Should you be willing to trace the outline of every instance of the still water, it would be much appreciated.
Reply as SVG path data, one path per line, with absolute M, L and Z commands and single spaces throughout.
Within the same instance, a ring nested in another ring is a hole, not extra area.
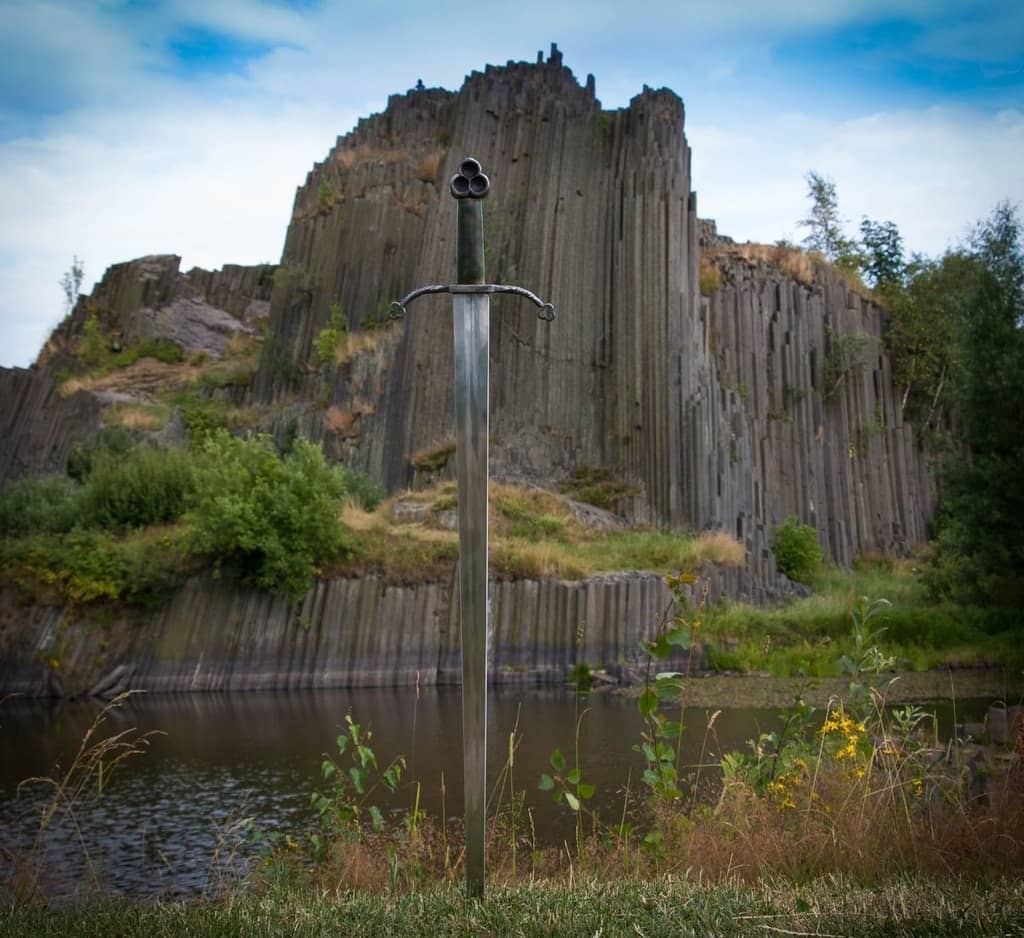
M 38 862 L 45 893 L 66 899 L 101 886 L 115 895 L 195 894 L 216 886 L 222 876 L 238 873 L 256 850 L 242 838 L 240 820 L 250 818 L 265 832 L 278 831 L 300 836 L 312 823 L 309 792 L 321 785 L 320 764 L 332 752 L 347 713 L 373 732 L 372 744 L 382 767 L 396 755 L 404 754 L 408 767 L 396 797 L 373 800 L 393 816 L 411 808 L 420 785 L 420 808 L 435 817 L 459 818 L 462 812 L 461 701 L 459 688 L 403 688 L 231 694 L 135 695 L 109 714 L 100 735 L 157 730 L 142 754 L 130 757 L 97 791 L 96 780 L 75 800 L 73 823 L 60 811 L 37 844 L 41 812 L 55 791 L 46 783 L 18 784 L 32 777 L 61 779 L 101 707 L 96 701 L 5 701 L 0 707 L 0 882 Z M 489 696 L 488 783 L 497 779 L 508 758 L 510 734 L 516 734 L 513 785 L 525 793 L 540 844 L 558 844 L 573 831 L 569 812 L 536 787 L 553 749 L 560 748 L 572 763 L 577 720 L 579 761 L 585 779 L 598 787 L 591 807 L 609 824 L 619 820 L 628 787 L 635 802 L 643 758 L 634 750 L 642 725 L 633 700 L 606 692 L 577 697 L 570 689 L 494 689 Z M 710 710 L 687 710 L 681 760 L 710 787 L 719 753 L 746 748 L 746 741 L 779 725 L 775 710 L 723 707 L 708 730 Z M 983 712 L 986 701 L 960 702 L 960 718 Z M 948 733 L 949 708 L 938 705 L 940 732 Z

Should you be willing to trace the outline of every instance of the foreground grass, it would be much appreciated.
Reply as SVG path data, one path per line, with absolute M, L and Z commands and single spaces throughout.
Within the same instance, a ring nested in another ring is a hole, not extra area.
M 667 878 L 652 882 L 580 882 L 568 887 L 537 883 L 516 888 L 494 887 L 483 901 L 466 899 L 460 887 L 447 886 L 422 892 L 386 895 L 345 892 L 336 895 L 290 890 L 258 895 L 230 895 L 217 901 L 157 902 L 150 904 L 104 903 L 57 910 L 21 905 L 0 910 L 0 936 L 112 936 L 329 935 L 544 936 L 550 935 L 655 936 L 762 936 L 775 934 L 873 936 L 1024 935 L 1024 885 L 1018 879 L 983 885 L 955 879 L 941 882 L 913 879 L 894 881 L 876 889 L 865 889 L 835 877 L 802 884 L 773 881 L 750 885 L 729 881 L 710 884 Z

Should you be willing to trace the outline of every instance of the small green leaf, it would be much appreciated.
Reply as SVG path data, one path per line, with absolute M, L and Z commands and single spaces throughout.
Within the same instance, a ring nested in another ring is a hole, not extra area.
M 553 769 L 557 772 L 562 772 L 566 766 L 565 758 L 559 749 L 555 749 L 550 756 L 550 763 Z
M 355 767 L 351 767 L 349 770 L 349 775 L 357 792 L 361 795 L 365 793 L 363 785 L 366 775 L 365 771 Z
M 659 781 L 659 776 L 652 769 L 646 769 L 643 774 L 642 778 L 645 783 L 651 786 L 657 785 Z
M 346 750 L 348 742 L 348 737 L 344 734 L 339 734 L 336 739 L 337 748 L 340 754 L 344 754 Z
M 577 788 L 577 792 L 580 798 L 587 800 L 591 799 L 594 795 L 596 790 L 595 785 L 588 783 L 580 783 Z
M 666 635 L 666 640 L 670 645 L 682 648 L 689 648 L 691 644 L 691 639 L 690 630 L 686 627 L 681 627 L 670 630 Z
M 555 784 L 551 776 L 547 774 L 542 774 L 539 785 L 540 790 L 548 791 L 553 789 Z
M 380 810 L 376 805 L 372 805 L 369 809 L 373 829 L 378 832 L 382 830 L 384 825 L 384 819 Z
M 569 806 L 574 811 L 580 811 L 580 801 L 572 792 L 565 792 L 565 799 Z
M 650 647 L 650 654 L 655 658 L 660 660 L 668 657 L 671 653 L 671 647 L 667 639 L 666 635 L 663 634 L 658 636 L 654 643 Z
M 677 739 L 682 735 L 684 728 L 682 723 L 678 721 L 666 721 L 659 729 L 660 734 L 667 739 Z
M 322 763 L 322 774 L 325 779 L 330 779 L 334 774 L 336 770 L 334 763 L 328 760 L 324 760 Z
M 658 704 L 658 698 L 656 693 L 648 687 L 640 696 L 637 701 L 637 705 L 640 713 L 646 717 L 656 711 Z
M 578 785 L 581 779 L 581 774 L 579 768 L 575 768 L 570 770 L 566 777 L 567 782 L 572 785 Z

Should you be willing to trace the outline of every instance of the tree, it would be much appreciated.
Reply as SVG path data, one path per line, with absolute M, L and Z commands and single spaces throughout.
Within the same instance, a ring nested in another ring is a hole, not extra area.
M 839 265 L 852 269 L 859 269 L 860 257 L 855 242 L 845 236 L 843 232 L 843 222 L 839 213 L 835 184 L 831 179 L 812 170 L 805 175 L 808 186 L 808 196 L 812 204 L 810 215 L 798 222 L 799 226 L 810 228 L 809 234 L 802 241 L 809 250 L 818 251 L 827 259 Z
M 892 221 L 876 222 L 864 217 L 860 224 L 863 268 L 870 286 L 882 290 L 902 283 L 906 265 L 904 260 L 902 237 L 896 224 Z
M 940 513 L 935 560 L 929 578 L 934 592 L 961 600 L 993 606 L 1019 607 L 1024 604 L 1024 484 L 1020 478 L 1024 460 L 1024 435 L 1020 429 L 1020 416 L 1024 409 L 1024 246 L 1021 241 L 1021 223 L 1014 209 L 1004 202 L 975 229 L 965 260 L 966 286 L 953 310 L 952 346 L 955 363 L 951 395 L 959 423 L 958 446 L 950 451 L 940 467 Z
M 82 260 L 73 254 L 72 263 L 68 271 L 63 274 L 59 282 L 64 295 L 65 316 L 71 313 L 77 301 L 84 275 L 84 266 Z

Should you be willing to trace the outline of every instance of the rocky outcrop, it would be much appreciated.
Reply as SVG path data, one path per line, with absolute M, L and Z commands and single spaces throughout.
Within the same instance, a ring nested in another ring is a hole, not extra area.
M 898 555 L 926 541 L 935 498 L 934 481 L 910 425 L 903 421 L 882 339 L 884 310 L 848 284 L 831 266 L 784 249 L 719 247 L 713 256 L 722 284 L 701 302 L 701 341 L 712 353 L 686 402 L 693 433 L 683 450 L 690 454 L 690 514 L 705 523 L 721 527 L 752 545 L 766 545 L 774 528 L 791 514 L 815 527 L 829 557 L 846 566 L 859 554 L 870 549 Z
M 219 359 L 232 335 L 252 335 L 259 324 L 267 319 L 274 268 L 268 265 L 245 267 L 232 264 L 213 272 L 195 268 L 182 275 L 179 256 L 161 254 L 111 266 L 90 296 L 82 296 L 73 311 L 54 331 L 32 368 L 0 369 L 0 482 L 28 475 L 63 470 L 74 442 L 92 437 L 99 429 L 103 407 L 120 399 L 146 401 L 150 389 L 140 386 L 134 394 L 119 396 L 101 388 L 72 391 L 60 387 L 61 381 L 76 365 L 76 350 L 90 316 L 96 316 L 115 350 L 150 338 L 173 341 L 186 354 Z
M 395 490 L 417 482 L 417 456 L 452 438 L 450 322 L 447 297 L 418 299 L 402 328 L 384 334 L 365 358 L 322 369 L 312 365 L 312 343 L 336 303 L 346 312 L 351 334 L 378 320 L 388 301 L 419 285 L 452 279 L 455 205 L 446 193 L 447 176 L 465 153 L 479 157 L 493 182 L 484 210 L 489 280 L 522 283 L 556 304 L 559 317 L 548 327 L 518 298 L 496 297 L 492 313 L 492 473 L 553 487 L 575 468 L 602 465 L 638 492 L 619 506 L 631 520 L 698 529 L 720 527 L 743 540 L 749 555 L 742 593 L 754 596 L 778 583 L 770 546 L 773 529 L 790 513 L 816 527 L 831 558 L 845 564 L 865 549 L 902 551 L 925 538 L 934 496 L 931 478 L 910 427 L 901 420 L 881 342 L 882 311 L 822 264 L 809 279 L 764 249 L 758 261 L 727 253 L 735 243 L 697 219 L 682 102 L 670 91 L 646 89 L 623 110 L 602 111 L 591 80 L 580 86 L 554 49 L 546 62 L 514 63 L 471 75 L 458 93 L 430 90 L 393 96 L 385 112 L 362 121 L 313 170 L 298 191 L 271 305 L 269 343 L 254 389 L 258 400 L 303 399 L 280 419 Z M 701 244 L 714 253 L 723 283 L 708 299 L 699 293 Z M 847 352 L 865 358 L 856 368 L 832 367 Z
M 15 592 L 0 593 L 0 694 L 19 693 L 31 696 L 91 693 L 104 697 L 128 688 L 155 691 L 211 691 L 289 688 L 455 684 L 462 678 L 459 628 L 451 581 L 409 586 L 392 585 L 374 577 L 320 580 L 300 604 L 207 578 L 190 581 L 163 610 L 150 617 L 91 623 L 87 614 L 70 608 L 20 607 Z M 492 581 L 491 678 L 497 683 L 547 683 L 563 681 L 578 662 L 629 676 L 640 665 L 640 639 L 649 636 L 672 599 L 659 575 L 634 573 L 594 577 L 578 582 L 547 580 Z
M 226 333 L 268 319 L 260 365 L 250 387 L 233 389 L 234 402 L 262 406 L 282 442 L 298 434 L 323 442 L 327 455 L 364 471 L 392 492 L 452 473 L 450 467 L 423 456 L 452 451 L 450 302 L 447 297 L 424 297 L 397 326 L 384 317 L 389 302 L 414 287 L 454 279 L 455 204 L 446 192 L 448 175 L 466 153 L 480 158 L 493 183 L 485 208 L 488 280 L 523 284 L 557 305 L 558 319 L 546 325 L 523 300 L 503 295 L 492 300 L 491 445 L 493 475 L 555 488 L 575 469 L 598 465 L 635 493 L 619 502 L 621 516 L 673 528 L 722 528 L 745 543 L 747 567 L 721 575 L 727 594 L 762 601 L 782 585 L 769 547 L 774 529 L 790 513 L 815 526 L 832 559 L 845 564 L 867 549 L 901 551 L 925 538 L 934 498 L 932 481 L 911 428 L 902 423 L 881 341 L 883 311 L 826 266 L 733 242 L 698 220 L 682 101 L 671 91 L 646 88 L 625 109 L 602 111 L 592 78 L 581 86 L 553 47 L 549 58 L 475 71 L 458 92 L 429 89 L 392 96 L 385 111 L 361 121 L 313 169 L 297 192 L 280 266 L 180 272 L 178 257 L 150 257 L 114 267 L 51 338 L 34 373 L 0 373 L 5 441 L 0 478 L 60 467 L 73 440 L 96 426 L 96 402 L 54 396 L 51 377 L 71 353 L 91 312 L 126 339 L 163 335 L 215 354 Z M 321 362 L 314 343 L 336 308 L 346 316 L 349 336 L 333 362 Z M 701 246 L 718 275 L 701 296 Z

